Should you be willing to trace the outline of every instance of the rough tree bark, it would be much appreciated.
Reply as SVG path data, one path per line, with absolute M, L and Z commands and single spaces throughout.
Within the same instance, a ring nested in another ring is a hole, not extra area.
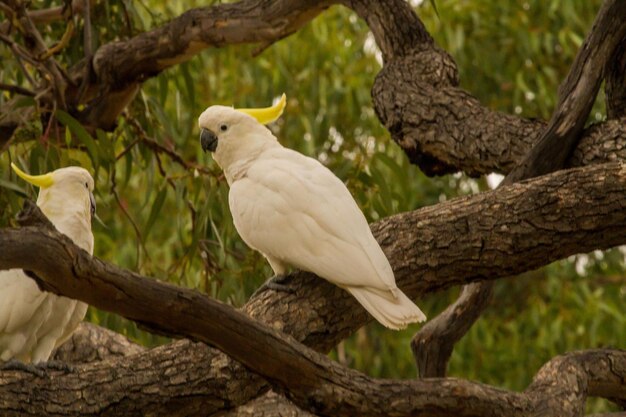
M 324 353 L 370 319 L 357 303 L 342 291 L 308 273 L 298 273 L 290 277 L 295 294 L 260 293 L 242 311 L 273 328 L 293 336 L 293 340 L 239 317 L 276 343 L 258 347 L 272 357 L 276 368 L 244 356 L 253 350 L 189 331 L 189 337 L 219 345 L 265 379 L 214 349 L 184 340 L 149 351 L 140 350 L 131 357 L 107 357 L 107 351 L 95 355 L 104 359 L 40 377 L 16 371 L 0 373 L 0 409 L 5 414 L 139 415 L 151 412 L 173 415 L 207 414 L 229 410 L 268 391 L 271 386 L 286 393 L 300 407 L 325 415 L 389 413 L 389 392 L 394 392 L 398 416 L 412 413 L 482 415 L 580 414 L 587 394 L 624 400 L 624 359 L 622 351 L 589 351 L 557 358 L 548 363 L 524 393 L 512 393 L 481 385 L 450 379 L 405 382 L 376 380 L 333 364 L 297 342 Z M 261 49 L 299 29 L 331 4 L 340 3 L 355 10 L 368 23 L 385 58 L 385 67 L 377 79 L 372 93 L 377 113 L 396 141 L 427 174 L 440 174 L 460 170 L 474 176 L 493 171 L 510 172 L 536 143 L 547 124 L 493 112 L 458 87 L 458 76 L 453 59 L 434 45 L 416 15 L 402 0 L 309 1 L 253 0 L 190 11 L 162 27 L 122 42 L 102 46 L 88 62 L 72 66 L 66 96 L 56 101 L 91 126 L 109 128 L 146 78 L 188 59 L 206 47 L 249 42 L 260 43 Z M 392 263 L 400 286 L 411 298 L 449 286 L 511 276 L 572 254 L 624 244 L 626 170 L 617 163 L 558 173 L 482 195 L 462 199 L 383 220 L 372 227 Z M 20 253 L 0 251 L 0 267 L 27 266 L 64 293 L 119 312 L 128 279 L 113 286 L 92 270 L 138 278 L 90 258 L 50 231 L 34 226 L 0 231 L 0 245 L 19 252 L 20 244 L 5 246 L 26 238 L 41 246 L 41 259 L 34 259 L 32 250 Z M 624 123 L 616 119 L 586 129 L 567 166 L 578 166 L 618 159 L 626 155 Z M 623 117 L 623 52 L 616 51 L 606 80 L 610 114 Z M 47 267 L 72 257 L 67 277 L 76 275 L 77 281 L 69 282 Z M 139 321 L 159 327 L 152 317 L 136 313 L 141 300 L 129 304 L 124 312 Z M 291 358 L 309 374 L 280 371 L 286 353 L 295 352 Z M 177 295 L 172 302 L 177 305 L 198 301 L 198 295 L 169 287 Z M 22 120 L 8 124 L 0 120 L 0 142 L 7 140 Z M 255 406 L 262 408 L 266 401 L 283 402 L 268 396 Z M 36 22 L 24 9 L 18 18 Z M 37 35 L 35 25 L 25 25 L 30 36 Z M 114 298 L 94 296 L 94 288 Z M 405 94 L 419 85 L 419 94 Z M 564 384 L 556 375 L 566 376 Z M 78 113 L 78 104 L 87 106 Z M 396 71 L 397 79 L 388 77 Z
M 598 92 L 606 70 L 618 53 L 623 39 L 626 34 L 626 25 L 621 24 L 626 17 L 626 3 L 614 1 L 605 3 L 597 15 L 592 28 L 581 48 L 565 80 L 559 89 L 558 104 L 548 124 L 536 143 L 526 155 L 502 181 L 500 187 L 562 169 L 577 143 Z M 417 332 L 411 343 L 420 377 L 443 377 L 454 346 L 471 327 L 488 305 L 493 291 L 493 281 L 468 285 L 464 287 L 459 298 L 438 316 L 431 320 Z M 386 76 L 392 81 L 398 78 Z M 422 29 L 416 26 L 415 31 Z M 384 88 L 379 85 L 378 91 Z
M 459 199 L 386 219 L 372 228 L 392 263 L 400 287 L 411 297 L 467 282 L 511 276 L 574 253 L 612 246 L 626 241 L 626 168 L 620 164 L 607 164 L 560 172 L 492 192 Z M 4 371 L 0 391 L 5 413 L 18 409 L 32 414 L 75 413 L 80 404 L 80 415 L 117 414 L 133 415 L 152 411 L 176 415 L 187 415 L 201 410 L 206 414 L 233 407 L 257 396 L 269 388 L 265 382 L 217 351 L 184 341 L 122 359 L 86 364 L 68 372 L 55 371 L 52 379 L 14 371 Z M 217 332 L 219 340 L 208 339 L 198 331 L 206 320 L 175 322 L 171 314 L 194 313 L 200 310 L 185 304 L 205 298 L 190 291 L 142 281 L 139 276 L 92 258 L 54 231 L 35 226 L 0 230 L 0 243 L 5 250 L 0 256 L 0 268 L 28 267 L 47 282 L 46 287 L 83 300 L 105 309 L 116 311 L 140 322 L 154 324 L 157 317 L 159 329 L 171 332 L 187 328 L 188 336 L 217 344 L 231 354 L 249 352 L 254 360 L 245 363 L 257 372 L 275 372 L 286 379 L 279 385 L 299 406 L 317 413 L 354 412 L 339 407 L 326 410 L 318 403 L 307 404 L 303 399 L 312 393 L 308 385 L 293 383 L 292 378 L 302 379 L 301 374 L 280 370 L 281 361 L 263 362 L 270 368 L 254 369 L 260 351 L 269 356 L 274 351 L 260 348 L 264 337 L 257 337 L 254 344 L 239 341 L 237 349 L 223 345 L 224 328 Z M 363 309 L 345 292 L 310 274 L 298 273 L 292 277 L 295 294 L 264 292 L 249 302 L 244 311 L 323 353 L 370 319 Z M 331 366 L 314 362 L 323 368 L 364 384 L 387 384 Z M 446 403 L 437 404 L 431 397 L 427 405 L 418 401 L 413 407 L 439 406 L 451 413 L 460 411 Z M 159 301 L 148 301 L 153 290 L 162 292 Z M 366 391 L 373 401 L 382 401 L 383 391 L 376 396 Z M 99 389 L 103 381 L 116 381 L 105 390 Z M 212 325 L 228 324 L 221 315 Z M 429 395 L 434 396 L 441 387 L 435 383 Z M 51 390 L 60 393 L 53 401 L 47 393 Z M 505 405 L 512 401 L 508 394 L 500 398 Z M 472 400 L 461 395 L 464 405 Z M 332 388 L 339 402 L 341 393 Z M 398 404 L 400 414 L 407 404 Z M 308 359 L 314 354 L 306 349 Z M 400 384 L 398 390 L 408 389 Z
M 101 361 L 111 358 L 131 356 L 145 351 L 145 348 L 132 342 L 125 337 L 117 333 L 107 329 L 87 322 L 82 322 L 67 342 L 58 348 L 53 354 L 53 360 L 59 361 L 72 364 L 89 363 Z
M 607 64 L 606 73 L 606 84 L 605 88 L 606 96 L 607 118 L 611 119 L 618 119 L 626 116 L 626 79 L 624 75 L 626 72 L 626 36 L 615 51 L 613 56 Z

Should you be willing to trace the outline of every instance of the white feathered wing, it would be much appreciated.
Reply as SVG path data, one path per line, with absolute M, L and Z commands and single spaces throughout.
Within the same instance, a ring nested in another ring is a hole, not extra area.
M 67 340 L 84 317 L 88 306 L 82 302 L 47 292 L 40 291 L 36 283 L 20 269 L 0 271 L 0 362 L 5 362 L 11 359 L 36 363 L 48 360 L 53 350 Z M 37 203 L 58 230 L 68 236 L 80 247 L 93 254 L 93 239 L 89 220 L 77 214 L 75 201 L 61 198 L 52 203 L 47 198 L 42 199 L 40 194 Z M 49 207 L 50 203 L 58 206 L 53 208 Z
M 267 150 L 250 162 L 243 176 L 232 180 L 229 198 L 229 202 L 235 225 L 242 238 L 248 245 L 264 254 L 273 266 L 278 263 L 287 264 L 313 273 L 349 291 L 369 313 L 385 326 L 395 329 L 404 328 L 408 323 L 426 320 L 425 316 L 417 306 L 397 288 L 392 270 L 387 259 L 372 234 L 365 218 L 344 184 L 330 171 L 316 160 L 279 146 Z

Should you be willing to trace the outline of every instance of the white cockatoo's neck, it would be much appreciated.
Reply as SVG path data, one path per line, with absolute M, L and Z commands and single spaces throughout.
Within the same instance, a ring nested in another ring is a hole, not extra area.
M 215 160 L 222 169 L 229 184 L 244 176 L 252 163 L 256 160 L 265 152 L 271 149 L 282 147 L 274 135 L 268 129 L 263 126 L 258 126 L 255 132 L 242 135 L 237 138 L 235 143 L 224 141 L 218 147 L 213 156 Z M 240 146 L 229 146 L 231 144 Z
M 58 231 L 66 235 L 77 245 L 91 254 L 93 254 L 94 239 L 91 230 L 91 216 L 89 202 L 82 201 L 82 199 L 66 198 L 60 193 L 53 193 L 48 189 L 40 189 L 37 200 L 37 204 L 49 220 L 54 224 Z

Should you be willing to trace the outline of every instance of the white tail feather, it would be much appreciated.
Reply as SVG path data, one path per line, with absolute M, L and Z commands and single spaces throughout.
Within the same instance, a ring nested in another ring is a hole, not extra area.
M 410 323 L 426 321 L 426 316 L 402 291 L 398 290 L 396 294 L 398 298 L 392 299 L 392 297 L 387 298 L 365 287 L 350 287 L 346 288 L 373 317 L 382 324 L 387 327 L 396 330 L 403 329 Z

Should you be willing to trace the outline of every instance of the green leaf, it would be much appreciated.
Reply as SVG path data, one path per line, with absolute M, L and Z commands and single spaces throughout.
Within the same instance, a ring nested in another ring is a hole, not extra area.
M 96 129 L 96 135 L 98 139 L 98 143 L 100 151 L 100 155 L 104 166 L 107 167 L 115 162 L 115 154 L 113 145 L 113 141 L 109 139 L 104 131 L 100 129 Z
M 0 180 L 0 187 L 6 188 L 10 190 L 14 191 L 21 195 L 23 197 L 28 197 L 28 194 L 25 189 L 12 182 L 1 179 Z
M 68 148 L 70 147 L 72 140 L 71 132 L 69 128 L 69 127 L 66 126 L 65 133 L 65 143 Z
M 190 71 L 190 67 L 189 63 L 184 63 L 180 65 L 180 70 L 182 74 L 184 82 L 187 92 L 187 97 L 192 108 L 195 108 L 196 98 L 195 99 L 196 88 L 196 84 L 194 80 Z
M 436 2 L 435 0 L 429 0 L 430 5 L 433 7 L 433 11 L 434 10 L 437 17 L 440 18 L 440 17 Z
M 93 138 L 82 125 L 82 124 L 68 113 L 62 110 L 56 110 L 55 116 L 59 122 L 69 128 L 72 133 L 76 136 L 80 143 L 86 146 L 89 155 L 93 163 L 95 172 L 94 176 L 96 175 L 99 167 L 99 157 L 98 146 Z
M 157 219 L 161 213 L 161 210 L 165 201 L 165 198 L 167 194 L 167 187 L 164 185 L 158 193 L 153 203 L 151 208 L 149 217 L 143 229 L 143 234 L 144 240 L 147 240 L 147 237 Z

